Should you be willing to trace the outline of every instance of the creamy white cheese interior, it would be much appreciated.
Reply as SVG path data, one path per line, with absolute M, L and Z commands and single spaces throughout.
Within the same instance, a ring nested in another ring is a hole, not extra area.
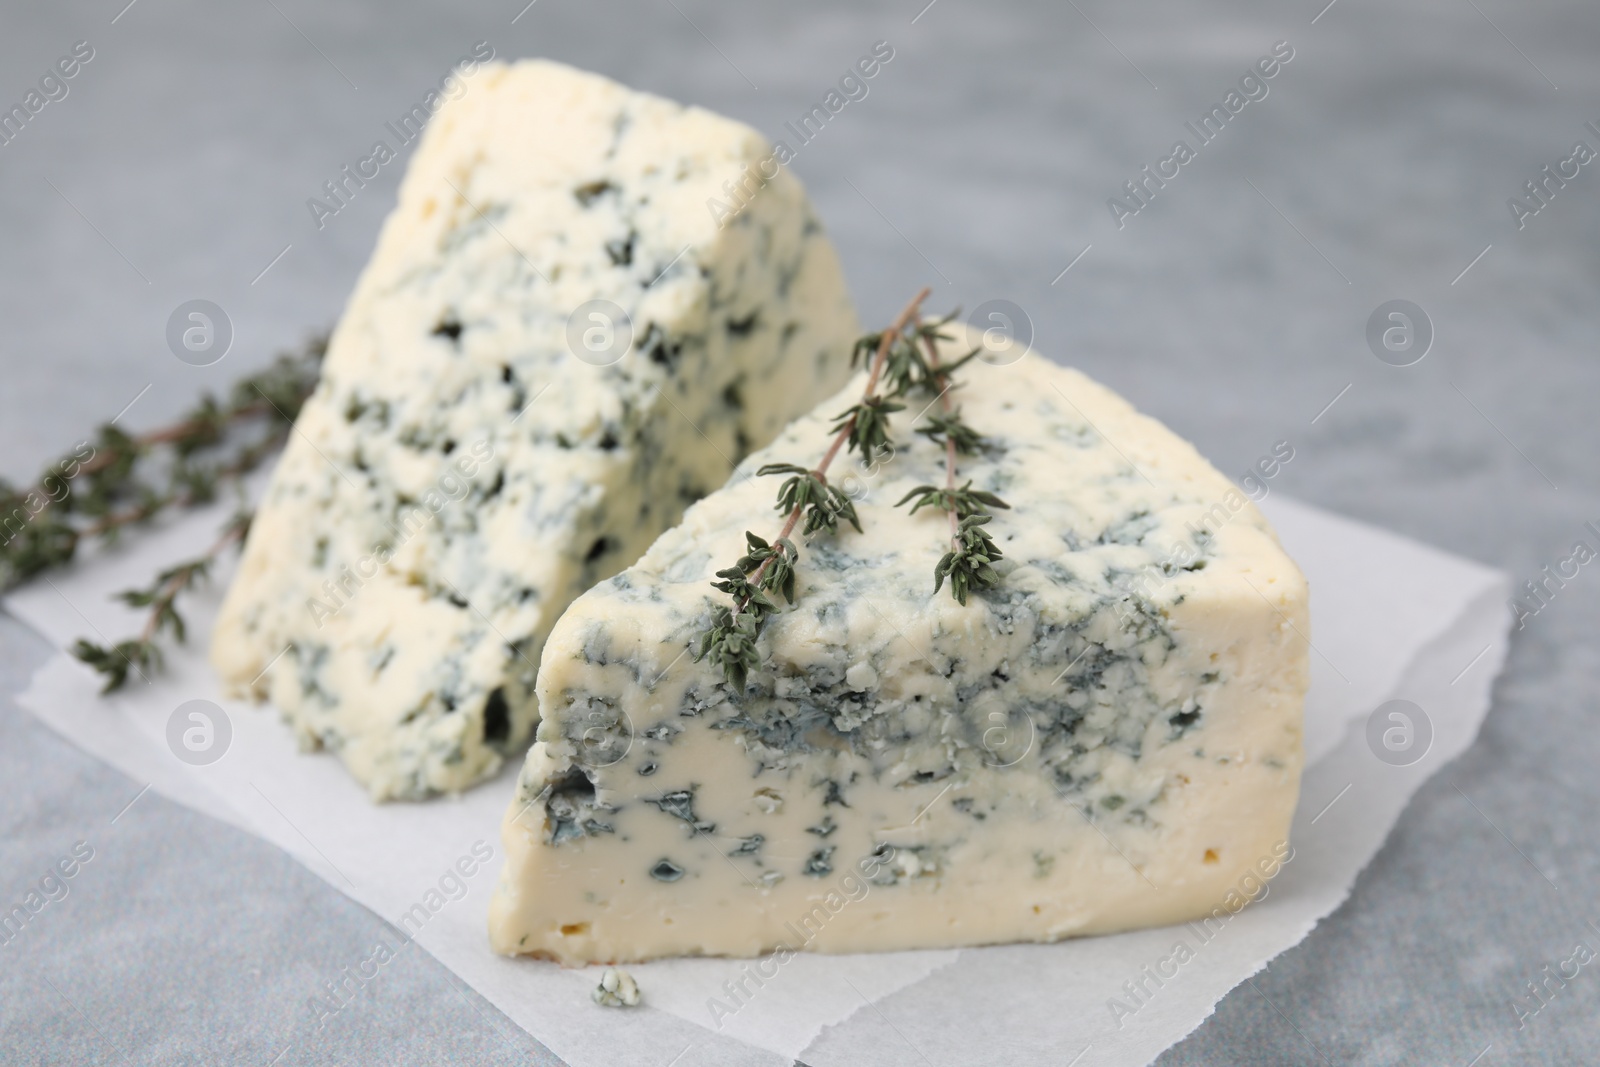
M 920 402 L 892 418 L 898 452 L 869 467 L 845 461 L 830 476 L 854 494 L 864 530 L 820 535 L 800 546 L 797 604 L 770 619 L 760 641 L 764 665 L 739 693 L 685 651 L 724 597 L 707 584 L 743 553 L 746 529 L 770 539 L 782 520 L 772 507 L 778 478 L 753 476 L 763 462 L 816 463 L 828 442 L 828 420 L 858 398 L 860 378 L 741 465 L 730 485 L 697 504 L 633 566 L 578 598 L 550 635 L 538 680 L 542 722 L 502 829 L 508 858 L 490 911 L 493 947 L 573 963 L 701 954 L 751 956 L 774 950 L 869 951 L 1054 939 L 1206 916 L 1281 867 L 1302 765 L 1302 704 L 1307 685 L 1307 584 L 1258 510 L 1188 444 L 1087 377 L 1030 355 L 1009 366 L 969 365 L 957 397 L 967 423 L 990 438 L 989 452 L 961 460 L 959 477 L 1008 501 L 988 527 L 1005 554 L 1002 583 L 960 605 L 932 582 L 950 532 L 943 512 L 893 507 L 913 486 L 944 483 L 944 448 L 912 433 Z
M 376 798 L 415 798 L 472 786 L 522 749 L 537 717 L 532 687 L 546 633 L 573 597 L 632 561 L 696 499 L 727 481 L 732 465 L 844 382 L 857 325 L 834 254 L 794 177 L 781 171 L 723 226 L 706 204 L 771 154 L 765 140 L 743 125 L 550 62 L 487 65 L 429 124 L 374 253 L 331 340 L 321 383 L 304 410 L 262 503 L 213 641 L 213 661 L 231 686 L 271 698 L 306 745 L 331 748 Z

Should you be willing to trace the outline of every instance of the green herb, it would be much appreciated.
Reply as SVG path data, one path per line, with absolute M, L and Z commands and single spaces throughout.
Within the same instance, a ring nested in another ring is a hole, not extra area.
M 820 471 L 814 471 L 792 464 L 766 464 L 757 471 L 758 476 L 789 473 L 793 475 L 782 484 L 779 490 L 775 510 L 786 513 L 804 509 L 806 520 L 802 535 L 809 536 L 817 530 L 825 528 L 831 533 L 837 532 L 837 523 L 842 516 L 860 533 L 862 528 L 852 502 L 847 495 L 836 487 L 828 485 Z M 747 538 L 755 537 L 747 532 Z
M 1008 509 L 1009 505 L 996 495 L 985 491 L 972 490 L 970 480 L 959 489 L 942 488 L 931 485 L 920 486 L 910 491 L 896 506 L 902 506 L 913 498 L 918 501 L 911 509 L 912 514 L 924 506 L 935 506 L 960 518 L 987 513 L 988 506 Z
M 965 606 L 970 588 L 988 588 L 998 585 L 1001 577 L 990 564 L 1001 557 L 1002 553 L 989 536 L 981 527 L 991 521 L 992 514 L 974 514 L 961 519 L 952 538 L 952 550 L 944 555 L 935 568 L 935 593 L 941 588 L 946 577 L 950 579 L 953 597 Z
M 918 332 L 927 353 L 924 379 L 937 387 L 942 413 L 932 419 L 926 433 L 933 441 L 942 439 L 946 452 L 946 487 L 926 485 L 915 488 L 895 506 L 901 506 L 915 499 L 911 514 L 924 506 L 936 506 L 949 515 L 951 549 L 935 564 L 935 594 L 949 577 L 953 597 L 964 606 L 972 589 L 992 588 L 998 585 L 1001 577 L 991 564 L 1002 557 L 1002 552 L 983 527 L 991 520 L 990 508 L 1009 509 L 1009 505 L 994 493 L 972 489 L 970 480 L 958 489 L 955 484 L 958 453 L 973 454 L 985 447 L 984 438 L 961 420 L 959 408 L 953 406 L 949 396 L 952 385 L 950 374 L 979 354 L 977 349 L 951 364 L 941 366 L 936 341 L 950 339 L 937 330 L 951 319 L 953 315 Z
M 920 428 L 916 432 L 927 437 L 937 444 L 944 444 L 947 438 L 954 442 L 958 453 L 972 456 L 982 449 L 985 440 L 962 421 L 959 408 L 950 413 L 940 412 L 927 416 L 928 425 Z
M 150 607 L 148 620 L 140 636 L 105 647 L 80 638 L 70 652 L 106 678 L 102 694 L 117 690 L 126 683 L 130 669 L 148 681 L 148 674 L 160 669 L 164 662 L 157 638 L 169 629 L 176 643 L 183 644 L 187 635 L 185 623 L 175 606 L 178 596 L 208 578 L 212 563 L 229 545 L 242 542 L 248 531 L 252 515 L 241 509 L 228 522 L 221 537 L 201 556 L 163 570 L 148 588 L 122 591 L 116 598 L 133 607 Z
M 766 593 L 779 590 L 791 605 L 794 599 L 794 566 L 798 554 L 790 538 L 804 515 L 806 522 L 803 534 L 808 536 L 822 529 L 835 534 L 841 516 L 860 532 L 860 521 L 848 496 L 827 482 L 826 471 L 847 442 L 853 450 L 866 440 L 887 444 L 885 407 L 876 394 L 892 349 L 909 345 L 904 333 L 930 291 L 925 288 L 907 304 L 889 330 L 859 338 L 852 351 L 852 366 L 870 351 L 874 355 L 861 402 L 838 417 L 831 445 L 815 469 L 788 463 L 768 464 L 758 469 L 758 476 L 790 474 L 779 488 L 776 509 L 788 515 L 773 545 L 748 530 L 745 535 L 750 551 L 731 568 L 719 571 L 713 588 L 730 595 L 733 605 L 716 608 L 711 623 L 692 644 L 695 661 L 707 659 L 722 670 L 728 685 L 742 691 L 749 673 L 761 664 L 757 643 L 766 622 L 778 606 Z M 863 447 L 863 457 L 870 457 L 873 450 Z
M 0 480 L 0 589 L 10 588 L 44 571 L 70 562 L 86 539 L 113 543 L 126 527 L 147 523 L 167 509 L 196 506 L 214 500 L 219 485 L 255 469 L 283 443 L 302 404 L 314 389 L 326 341 L 318 337 L 297 354 L 281 354 L 270 367 L 237 383 L 225 402 L 207 394 L 192 412 L 169 426 L 135 437 L 110 424 L 44 471 L 31 488 L 16 488 Z M 254 426 L 254 436 L 229 448 L 231 437 Z
M 944 388 L 936 380 L 937 355 L 931 366 L 916 342 L 951 338 L 938 332 L 953 320 L 959 312 L 954 311 L 940 319 L 927 323 L 918 322 L 912 330 L 899 332 L 891 338 L 891 346 L 885 354 L 883 377 L 886 394 L 891 397 L 902 396 L 920 389 L 929 395 L 937 395 Z M 868 334 L 857 341 L 852 353 L 852 367 L 864 353 L 877 350 L 885 334 Z M 981 349 L 975 349 L 960 359 L 943 367 L 943 375 L 951 375 L 981 353 Z
M 831 430 L 844 436 L 848 444 L 847 451 L 860 450 L 863 463 L 870 463 L 874 454 L 879 453 L 891 443 L 888 434 L 888 418 L 890 414 L 904 410 L 904 405 L 893 403 L 881 397 L 869 397 L 838 415 Z
M 213 502 L 223 486 L 256 469 L 282 446 L 298 413 L 316 385 L 327 338 L 313 338 L 300 352 L 280 354 L 267 369 L 238 381 L 223 400 L 206 393 L 193 410 L 169 426 L 134 436 L 109 423 L 43 472 L 30 488 L 17 488 L 0 480 L 0 589 L 11 588 L 47 570 L 71 562 L 86 542 L 114 543 L 126 528 L 147 524 L 165 512 Z M 124 685 L 130 672 L 142 675 L 162 666 L 156 636 L 169 632 L 181 641 L 184 623 L 175 606 L 176 597 L 202 579 L 214 553 L 161 574 L 150 589 L 121 595 L 123 600 L 148 596 L 154 625 L 145 635 L 104 648 L 81 640 L 73 652 L 107 677 L 108 690 Z M 239 540 L 244 533 L 237 517 L 225 528 L 223 545 Z
M 852 348 L 852 366 L 871 356 L 870 371 L 861 400 L 834 418 L 832 444 L 815 470 L 791 463 L 764 464 L 757 475 L 789 475 L 778 490 L 776 510 L 788 516 L 775 546 L 746 531 L 750 552 L 732 567 L 718 572 L 712 587 L 731 596 L 732 606 L 718 607 L 692 647 L 696 661 L 709 658 L 733 688 L 742 691 L 750 673 L 761 665 L 758 642 L 767 620 L 780 609 L 771 595 L 779 592 L 792 605 L 798 553 L 789 538 L 804 517 L 803 536 L 836 531 L 841 517 L 860 532 L 862 525 L 849 496 L 827 483 L 826 470 L 839 451 L 859 452 L 864 463 L 891 447 L 889 416 L 906 408 L 897 400 L 918 392 L 943 406 L 919 432 L 946 449 L 946 486 L 917 486 L 897 506 L 916 500 L 912 513 L 927 505 L 950 515 L 951 547 L 935 567 L 935 594 L 949 580 L 954 598 L 964 606 L 971 590 L 996 586 L 1001 578 L 992 565 L 1003 554 L 982 526 L 991 520 L 990 509 L 1010 506 L 994 493 L 955 484 L 957 454 L 975 454 L 987 446 L 982 436 L 964 422 L 950 399 L 954 373 L 979 354 L 979 349 L 941 365 L 937 341 L 951 339 L 940 331 L 957 313 L 924 324 L 918 311 L 929 290 L 913 299 L 889 329 L 861 337 Z

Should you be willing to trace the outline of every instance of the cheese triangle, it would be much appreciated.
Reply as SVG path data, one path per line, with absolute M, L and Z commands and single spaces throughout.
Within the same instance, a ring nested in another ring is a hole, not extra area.
M 685 651 L 726 597 L 707 584 L 745 552 L 745 531 L 774 537 L 776 478 L 754 474 L 766 462 L 817 463 L 833 417 L 860 398 L 859 379 L 742 464 L 729 485 L 696 505 L 633 566 L 578 598 L 551 634 L 538 681 L 542 722 L 502 828 L 507 862 L 490 908 L 493 948 L 574 963 L 793 951 L 854 952 L 1038 941 L 1232 914 L 1285 862 L 1302 765 L 1302 705 L 1308 683 L 1307 584 L 1256 507 L 1187 443 L 1083 375 L 1030 354 L 1004 365 L 969 364 L 957 397 L 966 423 L 988 437 L 989 451 L 961 459 L 958 477 L 1009 502 L 986 527 L 1003 551 L 1001 583 L 959 604 L 932 580 L 950 533 L 944 512 L 893 506 L 913 487 L 945 484 L 944 449 L 913 432 L 919 401 L 890 420 L 897 450 L 868 466 L 840 459 L 829 476 L 854 497 L 864 532 L 823 533 L 800 545 L 796 603 L 770 618 L 758 643 L 763 665 L 735 692 L 717 668 Z M 975 333 L 943 347 L 947 359 L 983 342 Z
M 795 178 L 774 164 L 770 145 L 749 127 L 553 63 L 488 64 L 461 78 L 463 92 L 433 115 L 328 351 L 320 387 L 305 407 L 264 498 L 214 636 L 212 660 L 233 689 L 271 698 L 306 746 L 334 750 L 375 798 L 415 798 L 467 788 L 522 752 L 537 717 L 532 685 L 546 633 L 573 597 L 631 562 L 697 498 L 726 481 L 733 464 L 843 383 L 857 326 L 834 253 Z

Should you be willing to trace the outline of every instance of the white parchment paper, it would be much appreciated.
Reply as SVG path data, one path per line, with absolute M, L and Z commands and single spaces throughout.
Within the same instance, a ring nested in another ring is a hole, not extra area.
M 673 960 L 631 967 L 646 1003 L 630 1011 L 598 1008 L 587 997 L 598 973 L 493 956 L 485 935 L 487 901 L 500 866 L 499 826 L 516 767 L 459 799 L 375 807 L 331 755 L 302 755 L 272 709 L 224 701 L 203 646 L 229 571 L 185 609 L 198 643 L 170 654 L 166 672 L 107 699 L 93 673 L 63 654 L 42 667 L 20 702 L 59 733 L 163 795 L 273 842 L 339 889 L 398 926 L 416 930 L 416 942 L 573 1066 L 752 1064 L 870 1067 L 910 1063 L 1145 1065 L 1200 1024 L 1220 998 L 1306 934 L 1342 901 L 1418 786 L 1469 746 L 1488 708 L 1490 688 L 1506 653 L 1508 581 L 1500 572 L 1274 495 L 1262 505 L 1312 585 L 1312 687 L 1306 710 L 1307 772 L 1293 834 L 1293 857 L 1261 901 L 1209 929 L 1190 925 L 1054 944 L 838 957 L 798 956 L 735 1000 L 724 985 L 744 978 L 749 961 Z M 82 635 L 109 642 L 134 633 L 143 619 L 109 598 L 211 542 L 225 515 L 220 511 L 192 515 L 16 592 L 3 605 L 62 649 Z M 177 758 L 167 736 L 177 708 L 197 698 L 222 706 L 230 735 L 222 758 L 198 767 Z M 1368 741 L 1368 717 L 1394 697 L 1422 708 L 1413 762 L 1401 767 L 1378 759 Z M 288 1036 L 296 1042 L 318 1041 L 318 1018 L 310 1007 Z M 351 973 L 375 953 L 350 958 Z M 710 1010 L 712 997 L 734 1013 Z

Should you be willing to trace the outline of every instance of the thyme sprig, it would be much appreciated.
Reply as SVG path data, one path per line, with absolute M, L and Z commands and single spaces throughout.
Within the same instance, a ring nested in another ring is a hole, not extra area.
M 758 476 L 788 473 L 793 475 L 780 486 L 775 509 L 786 514 L 803 508 L 805 512 L 805 525 L 801 534 L 808 537 L 821 528 L 836 534 L 838 519 L 846 519 L 859 532 L 863 531 L 858 516 L 848 495 L 836 487 L 827 484 L 823 474 L 794 464 L 780 463 L 763 465 L 757 472 Z
M 935 594 L 941 588 L 946 577 L 950 579 L 953 597 L 964 606 L 971 588 L 989 588 L 999 584 L 1000 576 L 991 564 L 1003 555 L 989 535 L 981 527 L 991 521 L 993 516 L 986 513 L 977 513 L 961 519 L 952 536 L 952 549 L 941 558 L 935 569 Z
M 169 425 L 141 434 L 132 434 L 108 423 L 23 489 L 0 480 L 0 590 L 11 588 L 47 570 L 70 563 L 87 542 L 114 543 L 126 529 L 147 524 L 165 512 L 211 503 L 225 486 L 258 468 L 283 445 L 300 410 L 316 385 L 327 339 L 317 336 L 296 352 L 281 354 L 264 370 L 237 381 L 222 399 L 207 393 L 191 411 Z M 224 528 L 222 541 L 203 557 L 160 573 L 151 587 L 119 594 L 126 603 L 152 607 L 151 622 L 141 636 L 104 647 L 83 640 L 74 645 L 73 653 L 106 676 L 108 690 L 122 686 L 130 673 L 153 672 L 163 664 L 157 638 L 168 634 L 181 641 L 186 634 L 176 599 L 203 579 L 218 552 L 243 538 L 244 524 L 238 515 Z
M 843 434 L 847 441 L 847 451 L 860 451 L 863 463 L 871 463 L 872 457 L 891 445 L 888 433 L 889 417 L 892 413 L 903 411 L 906 407 L 882 397 L 868 397 L 835 417 L 836 421 L 830 431 Z
M 731 604 L 717 607 L 692 647 L 696 661 L 710 659 L 733 689 L 743 690 L 750 673 L 761 665 L 758 642 L 767 620 L 779 610 L 776 595 L 793 604 L 797 551 L 790 537 L 804 519 L 803 536 L 837 532 L 841 518 L 861 533 L 863 527 L 850 496 L 827 482 L 826 470 L 840 451 L 859 452 L 865 464 L 892 447 L 889 416 L 906 409 L 901 399 L 917 393 L 942 406 L 918 432 L 946 449 L 946 485 L 919 485 L 895 506 L 915 502 L 911 514 L 927 505 L 949 513 L 950 549 L 936 565 L 934 592 L 939 593 L 948 578 L 954 598 L 964 606 L 971 590 L 996 586 L 1001 578 L 993 565 L 1003 554 L 983 526 L 992 519 L 991 509 L 1010 507 L 998 494 L 955 483 L 958 455 L 974 455 L 988 446 L 982 435 L 965 423 L 949 395 L 955 387 L 953 374 L 981 352 L 979 348 L 947 363 L 941 362 L 937 342 L 953 339 L 941 331 L 958 313 L 930 322 L 921 321 L 920 308 L 929 293 L 926 288 L 911 301 L 887 330 L 862 336 L 851 349 L 853 367 L 870 357 L 870 370 L 861 400 L 833 418 L 831 445 L 815 469 L 791 463 L 765 464 L 757 475 L 788 475 L 778 491 L 775 509 L 788 517 L 774 545 L 747 530 L 748 553 L 732 567 L 717 572 L 713 588 L 730 596 Z
M 133 436 L 110 424 L 102 426 L 93 438 L 47 468 L 30 488 L 15 487 L 0 479 L 0 589 L 9 589 L 47 570 L 70 563 L 87 539 L 113 543 L 126 528 L 147 523 L 168 509 L 196 506 L 214 501 L 219 485 L 255 469 L 285 441 L 294 418 L 316 383 L 327 339 L 315 338 L 301 352 L 280 354 L 271 366 L 236 383 L 223 401 L 207 393 L 192 411 L 167 427 Z M 254 439 L 228 449 L 233 432 L 252 423 L 259 427 Z
M 950 413 L 940 412 L 927 415 L 927 425 L 918 428 L 915 432 L 928 438 L 935 443 L 943 445 L 947 438 L 955 443 L 958 454 L 975 455 L 983 448 L 984 438 L 963 422 L 959 407 Z
M 125 686 L 130 670 L 145 678 L 162 667 L 164 659 L 158 640 L 163 632 L 170 631 L 174 640 L 181 645 L 187 640 L 186 625 L 176 606 L 178 596 L 208 579 L 213 563 L 229 545 L 243 542 L 253 515 L 242 508 L 225 525 L 222 535 L 204 554 L 161 571 L 149 587 L 121 591 L 115 597 L 130 606 L 150 608 L 145 626 L 137 637 L 105 647 L 80 638 L 69 651 L 106 678 L 102 693 L 108 693 Z
M 955 484 L 958 453 L 972 454 L 984 448 L 984 438 L 961 421 L 960 413 L 950 400 L 951 374 L 979 353 L 977 349 L 951 364 L 941 366 L 937 341 L 948 338 L 936 331 L 949 318 L 918 334 L 926 349 L 928 378 L 939 387 L 938 397 L 943 413 L 930 424 L 930 439 L 942 437 L 946 453 L 946 484 L 943 490 L 930 486 L 917 487 L 896 506 L 918 499 L 910 513 L 926 505 L 937 506 L 949 514 L 951 549 L 935 564 L 935 594 L 949 578 L 953 597 L 964 607 L 971 590 L 997 587 L 1001 577 L 992 564 L 1003 556 L 1001 551 L 983 526 L 991 520 L 990 507 L 1009 509 L 1009 505 L 995 494 L 971 489 L 971 480 L 958 490 Z
M 995 494 L 986 491 L 972 490 L 970 480 L 959 488 L 943 488 L 932 485 L 919 486 L 907 493 L 895 506 L 901 506 L 914 499 L 918 501 L 911 509 L 911 515 L 924 506 L 932 506 L 951 513 L 958 519 L 986 513 L 990 506 L 1009 510 L 1009 505 Z
M 789 474 L 779 489 L 777 509 L 788 513 L 780 533 L 772 544 L 747 530 L 746 539 L 751 551 L 732 568 L 718 572 L 713 588 L 730 595 L 732 604 L 715 608 L 710 625 L 702 631 L 692 646 L 694 660 L 708 660 L 721 670 L 730 687 L 743 691 L 749 672 L 759 667 L 758 639 L 769 617 L 779 609 L 767 592 L 780 591 L 791 605 L 794 599 L 794 566 L 798 555 L 790 538 L 804 515 L 807 536 L 823 529 L 835 534 L 841 516 L 860 532 L 862 525 L 848 496 L 827 482 L 826 471 L 847 443 L 852 451 L 864 441 L 887 441 L 887 412 L 876 394 L 892 349 L 911 347 L 905 335 L 908 325 L 917 320 L 920 307 L 931 291 L 925 287 L 905 306 L 889 329 L 858 339 L 852 351 L 852 366 L 869 352 L 873 354 L 861 402 L 839 416 L 832 430 L 833 440 L 815 469 L 790 463 L 768 464 L 758 470 L 758 476 Z M 863 447 L 863 457 L 871 458 L 872 450 Z

